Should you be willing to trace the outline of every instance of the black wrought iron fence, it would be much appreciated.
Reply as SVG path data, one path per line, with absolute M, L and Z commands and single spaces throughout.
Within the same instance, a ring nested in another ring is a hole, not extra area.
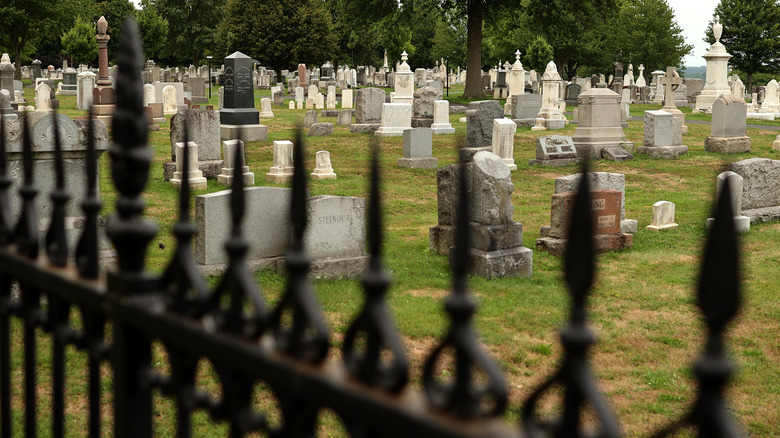
M 510 426 L 501 417 L 507 403 L 507 389 L 499 367 L 480 347 L 471 322 L 476 303 L 467 290 L 466 276 L 470 226 L 458 226 L 452 260 L 453 288 L 445 303 L 450 327 L 440 344 L 429 354 L 422 371 L 422 391 L 407 387 L 409 365 L 400 337 L 390 317 L 385 296 L 390 280 L 382 265 L 382 234 L 380 188 L 376 149 L 373 153 L 368 218 L 369 266 L 362 278 L 366 301 L 346 332 L 340 359 L 329 359 L 329 334 L 307 274 L 310 261 L 303 243 L 306 218 L 305 176 L 300 132 L 295 142 L 293 192 L 291 205 L 292 245 L 285 261 L 289 271 L 286 291 L 274 309 L 268 309 L 244 262 L 248 246 L 240 231 L 244 210 L 243 178 L 233 178 L 231 199 L 232 231 L 225 247 L 230 263 L 220 283 L 210 291 L 195 266 L 190 245 L 196 230 L 190 220 L 188 169 L 183 169 L 175 254 L 161 277 L 145 271 L 146 248 L 158 231 L 154 224 L 143 217 L 144 204 L 141 195 L 147 180 L 151 157 L 142 102 L 141 61 L 136 25 L 127 22 L 120 53 L 116 111 L 113 121 L 114 144 L 110 151 L 112 176 L 118 193 L 115 213 L 108 219 L 107 231 L 118 257 L 118 268 L 104 277 L 98 275 L 98 200 L 93 135 L 88 144 L 88 192 L 81 206 L 87 220 L 75 251 L 67 246 L 64 209 L 70 199 L 63 176 L 62 153 L 55 120 L 56 188 L 51 195 L 53 208 L 41 255 L 30 132 L 23 123 L 23 181 L 18 190 L 22 199 L 21 215 L 15 220 L 11 217 L 4 123 L 0 122 L 0 429 L 2 437 L 36 436 L 39 404 L 36 389 L 40 384 L 36 344 L 41 328 L 51 340 L 51 431 L 56 438 L 66 434 L 65 426 L 65 348 L 71 346 L 88 354 L 88 435 L 96 437 L 106 432 L 101 426 L 101 364 L 108 363 L 112 371 L 113 436 L 143 438 L 153 434 L 153 392 L 157 391 L 176 402 L 176 434 L 184 438 L 192 433 L 191 414 L 202 409 L 215 421 L 228 423 L 230 437 L 257 431 L 277 437 L 315 437 L 318 413 L 325 408 L 336 413 L 351 437 L 408 437 L 620 436 L 619 424 L 597 388 L 589 369 L 588 350 L 595 338 L 586 325 L 586 299 L 593 280 L 595 261 L 586 163 L 576 199 L 565 264 L 565 278 L 573 299 L 568 324 L 561 332 L 564 354 L 559 370 L 528 398 L 522 409 L 522 425 Z M 727 186 L 717 202 L 716 220 L 708 238 L 697 297 L 708 327 L 707 344 L 694 370 L 699 383 L 698 399 L 687 416 L 655 434 L 663 437 L 689 424 L 703 437 L 739 436 L 722 394 L 733 368 L 723 350 L 723 330 L 739 306 L 738 251 Z M 264 382 L 278 401 L 282 419 L 276 426 L 253 403 L 253 387 Z M 537 400 L 554 385 L 562 385 L 562 413 L 547 421 L 537 418 Z M 196 389 L 196 368 L 202 358 L 215 365 L 221 397 Z M 11 348 L 23 349 L 23 403 L 11 404 Z M 465 170 L 461 173 L 458 224 L 470 223 Z M 152 342 L 164 345 L 171 369 L 167 374 L 153 368 Z M 433 372 L 447 351 L 452 352 L 454 370 L 452 380 L 442 381 Z M 23 327 L 21 347 L 10 344 L 10 320 L 19 319 Z M 24 410 L 24 430 L 12 429 L 12 410 Z M 587 432 L 582 419 L 586 409 L 595 414 L 597 425 Z M 82 317 L 82 325 L 72 325 L 70 315 L 75 308 Z M 240 148 L 236 148 L 236 167 L 241 168 Z M 103 333 L 110 322 L 111 340 Z M 187 147 L 182 161 L 187 167 Z

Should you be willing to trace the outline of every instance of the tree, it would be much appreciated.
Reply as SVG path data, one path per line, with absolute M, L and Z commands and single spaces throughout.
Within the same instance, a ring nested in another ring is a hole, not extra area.
M 720 41 L 732 56 L 729 63 L 737 69 L 747 74 L 748 84 L 748 90 L 752 90 L 753 75 L 757 73 L 774 73 L 780 71 L 780 5 L 777 0 L 721 0 L 714 12 L 714 16 L 719 16 L 723 31 Z M 712 29 L 713 20 L 706 32 L 705 40 L 711 44 L 715 42 Z
M 530 26 L 540 32 L 553 48 L 555 62 L 561 75 L 568 78 L 575 76 L 578 68 L 583 65 L 608 64 L 604 57 L 614 53 L 612 49 L 615 39 L 610 25 L 618 9 L 617 0 L 529 0 L 527 8 Z
M 30 47 L 38 36 L 48 31 L 53 23 L 50 17 L 55 15 L 59 4 L 53 0 L 13 0 L 3 2 L 0 8 L 0 17 L 4 17 L 0 26 L 0 44 L 12 53 L 16 66 L 16 79 L 21 79 L 22 55 L 32 47 Z
M 108 44 L 108 56 L 110 61 L 116 60 L 122 35 L 124 24 L 126 17 L 135 15 L 135 9 L 130 0 L 104 0 L 95 3 L 91 9 L 92 13 L 92 21 L 96 23 L 101 16 L 105 17 L 109 25 L 107 33 L 110 37 Z
M 536 70 L 538 72 L 544 72 L 548 63 L 553 60 L 554 54 L 552 46 L 549 45 L 544 37 L 539 36 L 529 45 L 525 58 L 525 68 Z
M 95 28 L 93 24 L 89 23 L 78 16 L 72 28 L 61 37 L 63 49 L 63 52 L 70 57 L 73 65 L 80 64 L 87 64 L 95 60 L 98 54 L 98 49 L 95 37 Z
M 267 63 L 276 70 L 281 82 L 281 69 L 294 68 L 299 61 L 317 65 L 329 59 L 335 51 L 335 37 L 330 30 L 332 18 L 319 0 L 228 0 L 225 9 L 224 19 L 220 25 L 218 33 L 222 48 L 227 53 L 239 50 L 263 63 Z
M 222 18 L 222 10 L 226 0 L 142 0 L 141 4 L 144 9 L 151 6 L 168 22 L 168 31 L 163 53 L 171 61 L 175 63 L 190 63 L 194 65 L 199 65 L 199 60 L 206 50 L 214 47 L 217 29 Z M 261 26 L 253 30 L 258 35 L 267 32 Z
M 437 23 L 432 43 L 431 53 L 435 59 L 443 58 L 449 60 L 450 68 L 466 65 L 466 43 L 467 39 L 466 24 L 465 20 L 455 17 L 442 20 Z
M 157 57 L 165 45 L 168 35 L 169 23 L 157 11 L 153 6 L 148 6 L 136 13 L 138 26 L 143 43 L 143 48 L 147 59 L 153 59 Z
M 665 70 L 667 66 L 676 66 L 681 67 L 682 59 L 692 51 L 693 47 L 685 42 L 682 32 L 674 17 L 674 12 L 665 0 L 626 0 L 620 9 L 614 29 L 618 29 L 617 48 L 616 59 L 626 65 L 632 63 L 636 66 L 640 63 L 644 65 L 648 72 L 656 70 Z

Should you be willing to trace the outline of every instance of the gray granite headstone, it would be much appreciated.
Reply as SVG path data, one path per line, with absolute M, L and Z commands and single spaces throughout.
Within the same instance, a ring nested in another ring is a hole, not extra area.
M 364 256 L 366 244 L 365 209 L 365 199 L 356 197 L 348 197 L 323 195 L 309 198 L 307 205 L 307 214 L 308 224 L 304 238 L 304 248 L 316 260 L 338 259 Z
M 314 124 L 318 122 L 318 111 L 316 110 L 307 110 L 304 116 L 303 127 L 307 129 L 311 127 Z
M 382 107 L 385 100 L 385 92 L 377 88 L 365 88 L 357 90 L 356 94 L 355 111 L 355 124 L 377 124 L 381 122 L 382 112 Z
M 644 147 L 672 146 L 680 145 L 682 142 L 682 134 L 681 127 L 676 132 L 675 128 L 674 117 L 671 113 L 661 110 L 645 111 L 644 136 Z
M 712 119 L 711 136 L 724 138 L 735 137 L 744 137 L 746 134 L 746 119 L 747 107 L 743 99 L 732 96 L 720 98 L 715 100 L 712 107 Z
M 431 128 L 411 128 L 413 129 L 408 129 L 403 132 L 403 156 L 406 158 L 428 158 L 432 157 L 432 132 Z
M 468 147 L 477 147 L 492 146 L 493 120 L 497 118 L 504 118 L 503 109 L 498 100 L 488 100 L 486 101 L 477 101 L 469 103 L 469 108 L 466 112 L 467 122 L 467 141 Z
M 542 106 L 542 96 L 539 94 L 521 94 L 512 96 L 512 119 L 535 119 Z
M 194 142 L 198 145 L 198 157 L 199 161 L 221 160 L 220 119 L 219 111 L 207 110 L 191 110 L 189 111 L 180 111 L 171 118 L 170 127 L 171 153 L 171 160 L 176 161 L 174 144 L 184 142 L 184 127 L 185 121 L 188 122 L 188 127 L 189 141 Z
M 510 170 L 502 158 L 492 153 L 483 151 L 475 154 L 471 172 L 473 200 L 471 221 L 486 225 L 504 224 L 513 222 L 513 215 L 514 209 L 511 202 L 511 194 L 514 188 L 511 181 Z
M 743 180 L 742 209 L 747 210 L 780 206 L 780 160 L 773 160 L 766 158 L 753 158 L 736 162 L 731 164 L 731 170 L 741 176 Z

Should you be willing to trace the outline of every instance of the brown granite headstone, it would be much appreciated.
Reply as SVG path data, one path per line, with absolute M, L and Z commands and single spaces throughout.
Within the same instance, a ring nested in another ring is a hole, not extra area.
M 621 233 L 621 223 L 620 219 L 622 200 L 622 192 L 615 190 L 591 190 L 591 206 L 593 214 L 594 234 L 599 235 Z M 571 221 L 571 216 L 577 192 L 565 192 L 552 196 L 551 222 L 550 237 L 562 239 L 567 238 Z

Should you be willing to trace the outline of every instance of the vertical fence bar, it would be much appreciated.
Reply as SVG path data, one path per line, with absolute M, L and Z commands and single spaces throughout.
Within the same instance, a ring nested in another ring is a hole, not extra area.
M 103 355 L 103 343 L 104 319 L 84 310 L 82 314 L 84 320 L 86 345 L 88 354 L 89 378 L 88 376 L 89 418 L 88 432 L 90 437 L 97 438 L 101 436 L 101 376 L 100 372 Z
M 144 201 L 141 195 L 147 182 L 152 153 L 147 144 L 147 121 L 143 106 L 143 88 L 140 69 L 142 63 L 140 43 L 137 26 L 130 17 L 125 23 L 118 58 L 119 72 L 116 89 L 116 106 L 112 125 L 114 143 L 110 151 L 112 176 L 119 195 L 116 205 L 116 212 L 108 220 L 107 233 L 117 250 L 119 270 L 108 275 L 108 293 L 125 297 L 128 304 L 132 302 L 131 298 L 156 292 L 157 278 L 145 271 L 146 252 L 149 242 L 157 233 L 157 226 L 143 217 Z M 114 436 L 131 438 L 152 436 L 152 388 L 141 383 L 140 375 L 151 367 L 151 340 L 138 329 L 122 322 L 119 314 L 113 325 L 112 357 L 114 372 Z
M 0 279 L 0 438 L 10 438 L 12 433 L 11 423 L 10 390 L 10 332 L 11 281 L 7 275 L 1 274 Z M 0 245 L 7 246 L 12 240 L 12 223 L 8 190 L 12 182 L 7 173 L 7 160 L 5 138 L 5 117 L 0 113 Z

